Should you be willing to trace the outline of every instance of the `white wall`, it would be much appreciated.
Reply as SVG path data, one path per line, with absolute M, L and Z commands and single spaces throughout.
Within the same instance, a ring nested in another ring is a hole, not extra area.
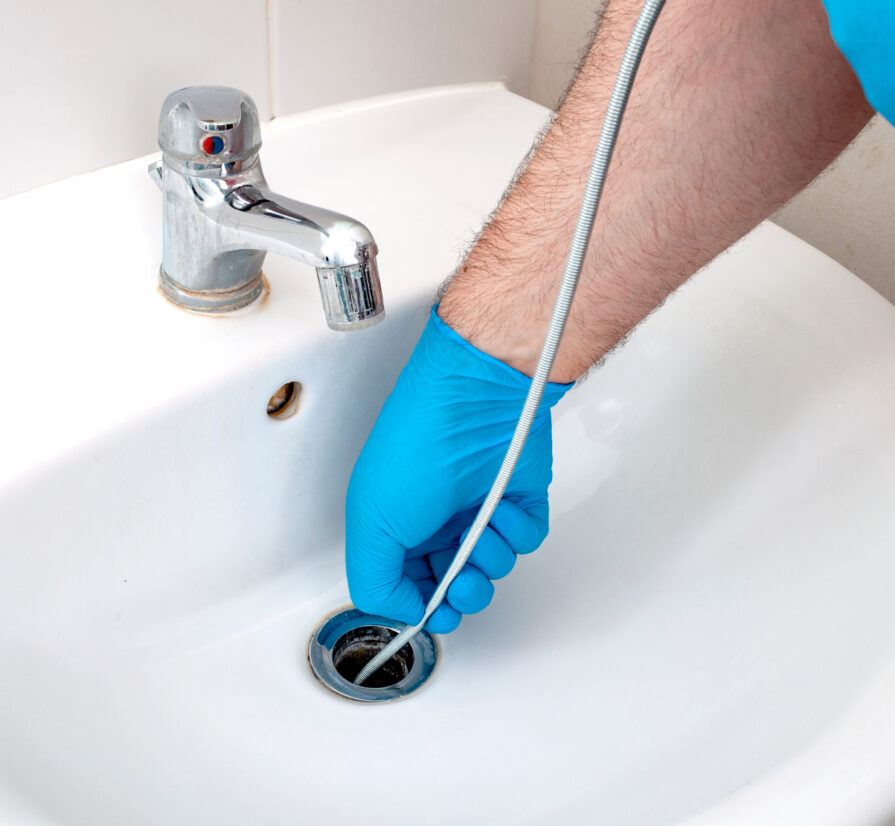
M 774 221 L 823 251 L 855 273 L 891 301 L 895 302 L 895 179 L 895 128 L 878 116 L 833 166 L 813 184 L 774 216 Z M 605 0 L 539 0 L 529 96 L 546 106 L 553 107 L 573 75 L 582 51 Z
M 589 35 L 596 26 L 598 15 L 606 5 L 606 0 L 538 0 L 535 34 L 532 54 L 531 81 L 528 94 L 532 99 L 550 108 L 554 108 L 560 96 L 573 78 L 580 59 L 585 51 Z
M 0 197 L 154 151 L 158 110 L 168 92 L 189 84 L 223 84 L 245 89 L 255 100 L 264 118 L 381 93 L 456 82 L 503 79 L 517 92 L 527 90 L 537 0 L 191 0 L 157 0 L 151 4 L 122 0 L 0 0 L 4 37 L 0 57 L 0 104 L 5 142 Z
M 774 216 L 775 222 L 822 250 L 858 275 L 891 301 L 895 302 L 895 177 L 895 128 L 878 115 L 852 145 L 821 177 Z
M 274 5 L 274 97 L 276 114 L 290 114 L 327 104 L 401 90 L 469 81 L 506 80 L 513 91 L 525 93 L 528 87 L 537 0 L 277 0 Z
M 159 107 L 167 92 L 188 84 L 218 83 L 243 87 L 254 96 L 264 117 L 269 116 L 266 0 L 156 0 L 151 4 L 138 4 L 129 0 L 0 0 L 0 18 L 3 22 L 3 47 L 0 51 L 0 109 L 4 114 L 5 163 L 0 181 L 1 196 L 154 151 Z

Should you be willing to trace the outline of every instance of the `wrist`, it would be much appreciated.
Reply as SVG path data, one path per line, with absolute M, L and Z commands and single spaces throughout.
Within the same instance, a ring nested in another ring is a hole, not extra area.
M 501 317 L 507 308 L 501 308 L 500 314 L 494 306 L 489 310 L 479 305 L 468 306 L 453 292 L 449 291 L 436 308 L 437 316 L 451 329 L 477 349 L 530 378 L 534 372 L 540 349 L 538 336 L 531 321 Z
M 436 308 L 439 319 L 472 346 L 529 378 L 533 377 L 548 330 L 553 307 L 538 308 L 533 297 L 515 293 L 511 302 L 498 294 L 493 296 L 479 295 L 452 284 Z M 550 382 L 560 384 L 572 384 L 596 361 L 576 339 L 571 317 L 560 343 L 549 377 Z
M 531 375 L 490 353 L 471 342 L 442 318 L 440 312 L 440 304 L 436 304 L 431 311 L 429 320 L 418 347 L 423 350 L 427 372 L 446 376 L 461 376 L 466 383 L 472 377 L 505 388 L 500 392 L 521 402 L 527 394 L 531 383 Z M 551 380 L 545 389 L 544 403 L 551 408 L 573 384 Z
M 437 314 L 474 346 L 530 377 L 534 375 L 551 319 L 573 233 L 583 187 L 575 171 L 557 168 L 551 144 L 556 138 L 551 129 L 538 152 L 487 226 L 445 291 Z M 599 327 L 591 319 L 582 319 L 573 306 L 549 378 L 553 383 L 575 382 L 603 353 L 593 351 L 593 334 Z

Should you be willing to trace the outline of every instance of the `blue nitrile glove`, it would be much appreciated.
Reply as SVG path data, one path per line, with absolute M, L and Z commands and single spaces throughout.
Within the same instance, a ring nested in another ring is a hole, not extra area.
M 437 316 L 436 306 L 411 357 L 384 406 L 353 471 L 346 501 L 346 568 L 351 597 L 358 609 L 413 624 L 421 620 L 425 605 L 449 565 L 494 480 L 512 436 L 530 384 L 531 379 L 466 342 Z M 548 384 L 525 446 L 506 491 L 469 561 L 450 587 L 446 599 L 425 626 L 436 634 L 456 629 L 462 614 L 480 611 L 488 605 L 495 589 L 491 581 L 509 574 L 517 554 L 531 552 L 541 544 L 548 532 L 547 489 L 552 477 L 551 409 L 571 385 Z
M 831 29 L 835 42 L 851 64 L 859 79 L 869 103 L 891 123 L 895 124 L 895 3 L 891 0 L 823 0 L 830 20 Z

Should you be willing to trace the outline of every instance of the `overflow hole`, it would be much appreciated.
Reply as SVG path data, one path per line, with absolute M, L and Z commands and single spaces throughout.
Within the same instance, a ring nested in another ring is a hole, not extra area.
M 292 381 L 281 386 L 270 398 L 267 405 L 267 415 L 273 418 L 282 419 L 290 417 L 298 410 L 300 396 L 302 391 L 302 386 L 300 382 Z

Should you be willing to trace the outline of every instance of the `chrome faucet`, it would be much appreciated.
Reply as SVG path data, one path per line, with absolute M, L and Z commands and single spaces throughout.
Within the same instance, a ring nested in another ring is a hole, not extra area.
M 148 168 L 163 194 L 163 250 L 159 278 L 162 293 L 175 304 L 195 311 L 218 313 L 239 309 L 258 298 L 263 288 L 261 269 L 266 252 L 283 254 L 316 268 L 327 323 L 335 330 L 350 330 L 374 325 L 385 316 L 376 261 L 377 246 L 367 227 L 349 217 L 278 195 L 269 190 L 258 157 L 261 144 L 259 118 L 256 106 L 247 94 L 229 87 L 203 86 L 183 88 L 170 94 L 162 105 L 157 136 L 163 158 Z

